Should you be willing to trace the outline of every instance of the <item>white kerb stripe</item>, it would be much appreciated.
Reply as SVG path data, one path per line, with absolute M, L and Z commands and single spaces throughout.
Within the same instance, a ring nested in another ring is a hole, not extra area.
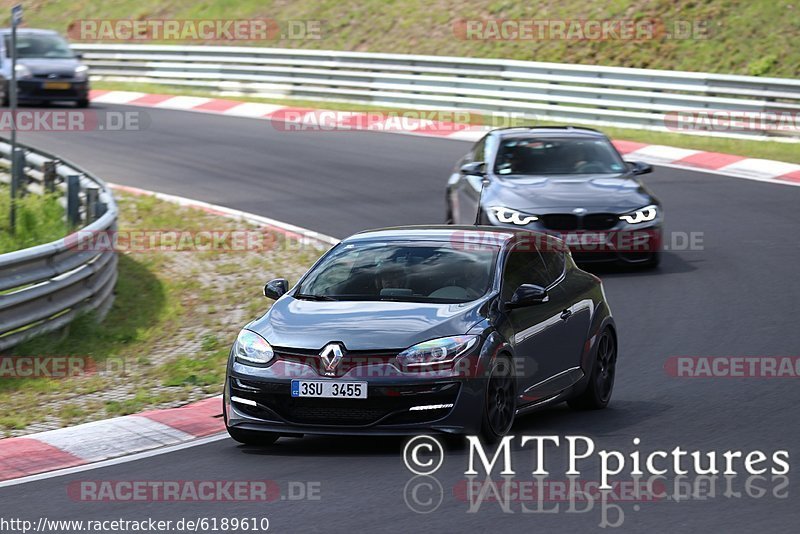
M 800 165 L 761 159 L 744 159 L 726 166 L 719 169 L 720 172 L 727 172 L 741 174 L 748 176 L 765 177 L 763 176 L 774 177 L 779 176 L 793 172 L 800 171 Z
M 116 104 L 125 104 L 147 95 L 144 93 L 139 92 L 117 91 L 111 91 L 111 92 L 92 98 L 92 102 Z
M 286 106 L 275 105 L 259 103 L 244 103 L 230 108 L 223 113 L 226 115 L 230 115 L 246 117 L 262 117 L 267 114 L 286 108 Z
M 93 462 L 183 442 L 195 439 L 192 435 L 144 417 L 132 415 L 105 420 L 87 423 L 68 428 L 64 428 L 36 434 L 34 438 L 89 462 Z
M 177 96 L 159 103 L 155 105 L 155 107 L 171 109 L 189 110 L 211 101 L 212 99 L 203 97 L 185 96 Z
M 658 145 L 649 145 L 629 153 L 625 155 L 625 159 L 630 160 L 640 159 L 652 162 L 671 162 L 683 159 L 690 156 L 700 153 L 701 151 Z

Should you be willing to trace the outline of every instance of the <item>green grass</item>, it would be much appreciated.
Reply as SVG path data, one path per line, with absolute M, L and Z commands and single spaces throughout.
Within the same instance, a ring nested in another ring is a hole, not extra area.
M 658 144 L 683 148 L 740 155 L 746 157 L 769 159 L 800 164 L 800 144 L 771 141 L 744 140 L 731 138 L 711 137 L 677 133 L 614 127 L 597 127 L 613 139 L 633 141 L 651 144 Z M 340 111 L 386 111 L 387 108 L 353 103 L 271 98 L 234 97 L 224 96 L 226 99 L 277 104 L 291 106 L 324 109 Z M 93 85 L 98 89 L 138 91 L 152 93 L 213 97 L 218 96 L 210 92 L 151 84 L 141 84 L 110 82 L 98 82 Z M 540 121 L 529 121 L 513 120 L 513 124 L 555 125 L 559 123 Z
M 281 276 L 297 279 L 322 252 L 319 248 L 289 246 L 288 250 L 244 251 L 140 251 L 118 252 L 118 279 L 113 306 L 102 323 L 92 313 L 80 317 L 62 331 L 33 339 L 13 348 L 7 355 L 20 356 L 77 356 L 87 358 L 96 364 L 96 373 L 78 377 L 57 379 L 3 377 L 0 381 L 0 434 L 19 435 L 31 424 L 55 419 L 62 425 L 133 413 L 154 407 L 173 406 L 220 392 L 229 348 L 239 328 L 246 322 L 265 312 L 269 304 L 259 292 L 265 280 Z M 116 193 L 120 211 L 119 231 L 144 230 L 222 231 L 253 229 L 246 224 L 148 197 L 140 197 Z M 266 238 L 279 241 L 280 237 L 267 233 Z
M 60 195 L 56 194 L 40 195 L 30 194 L 16 200 L 16 229 L 11 232 L 9 215 L 11 202 L 8 187 L 0 185 L 0 254 L 18 250 L 60 239 L 68 233 L 69 228 L 65 219 L 65 212 L 59 201 Z
M 442 0 L 435 2 L 420 0 L 280 0 L 124 0 L 97 3 L 84 0 L 53 0 L 26 4 L 25 21 L 26 26 L 51 28 L 66 33 L 72 22 L 81 19 L 232 19 L 267 18 L 282 22 L 293 20 L 321 21 L 320 39 L 298 39 L 282 38 L 259 42 L 231 42 L 226 44 L 483 57 L 729 73 L 795 78 L 800 69 L 800 49 L 795 45 L 800 5 L 790 0 L 708 0 L 697 2 L 675 2 L 671 0 L 608 0 L 604 2 L 588 2 L 577 0 L 542 0 L 535 2 L 496 0 Z M 630 20 L 659 19 L 671 25 L 676 21 L 703 21 L 707 28 L 703 38 L 671 39 L 663 36 L 638 42 L 614 40 L 464 40 L 456 35 L 455 27 L 459 22 L 477 19 L 599 20 L 618 19 Z

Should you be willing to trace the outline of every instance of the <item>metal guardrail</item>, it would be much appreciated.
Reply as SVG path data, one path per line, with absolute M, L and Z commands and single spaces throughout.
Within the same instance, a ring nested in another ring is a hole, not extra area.
M 779 114 L 800 114 L 800 80 L 702 73 L 533 62 L 510 60 L 218 46 L 184 46 L 109 44 L 76 44 L 72 48 L 83 53 L 94 79 L 150 83 L 193 88 L 228 94 L 358 102 L 377 106 L 514 113 L 531 119 L 662 130 L 667 130 L 673 114 L 680 112 L 739 111 L 764 114 L 766 127 L 763 132 L 728 134 L 733 137 L 791 137 L 781 125 Z M 798 127 L 789 132 L 797 137 Z
M 113 291 L 117 277 L 117 256 L 113 250 L 85 250 L 73 235 L 52 242 L 0 255 L 0 350 L 4 350 L 37 335 L 64 327 L 79 315 L 95 309 L 102 317 L 113 303 Z M 73 216 L 87 223 L 81 230 L 82 233 L 116 230 L 118 209 L 110 189 L 102 180 L 62 158 L 17 143 L 25 154 L 25 184 L 20 188 L 31 193 L 39 193 L 52 188 L 67 190 L 67 183 L 72 182 Z M 0 172 L 10 168 L 10 144 L 0 140 Z M 0 181 L 10 181 L 10 173 L 0 174 Z

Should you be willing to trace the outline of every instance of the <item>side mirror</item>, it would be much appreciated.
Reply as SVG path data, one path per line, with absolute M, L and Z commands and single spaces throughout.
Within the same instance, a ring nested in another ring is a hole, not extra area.
M 470 162 L 472 163 L 467 163 L 461 166 L 459 172 L 464 175 L 481 176 L 485 176 L 485 162 Z
M 514 292 L 510 301 L 506 303 L 506 309 L 512 309 L 519 308 L 533 305 L 545 302 L 549 299 L 548 294 L 546 289 L 540 286 L 532 284 L 522 284 Z
M 279 299 L 282 296 L 288 291 L 288 280 L 280 278 L 269 281 L 264 287 L 263 293 L 265 297 L 275 300 Z
M 634 175 L 639 175 L 651 173 L 653 170 L 652 166 L 646 163 L 638 161 L 631 162 L 626 162 L 629 167 Z

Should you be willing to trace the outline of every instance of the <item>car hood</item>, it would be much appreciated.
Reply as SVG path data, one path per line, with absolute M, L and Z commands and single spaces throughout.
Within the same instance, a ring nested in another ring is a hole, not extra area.
M 438 304 L 383 301 L 376 302 L 358 301 L 316 301 L 300 300 L 287 295 L 277 301 L 266 314 L 245 327 L 262 335 L 271 345 L 278 347 L 320 350 L 327 344 L 335 341 L 343 343 L 347 350 L 375 350 L 404 349 L 420 342 L 440 337 L 465 334 L 483 318 L 480 311 L 488 297 L 465 304 Z
M 34 75 L 55 73 L 73 75 L 76 67 L 80 65 L 79 59 L 71 58 L 66 59 L 48 58 L 25 58 L 18 59 L 18 63 L 26 66 Z
M 591 211 L 622 212 L 642 207 L 655 202 L 654 198 L 641 182 L 627 174 L 605 174 L 601 175 L 577 175 L 494 177 L 484 194 L 484 205 L 500 205 L 534 213 L 550 213 L 562 211 L 566 208 L 569 212 L 576 208 L 585 208 Z

